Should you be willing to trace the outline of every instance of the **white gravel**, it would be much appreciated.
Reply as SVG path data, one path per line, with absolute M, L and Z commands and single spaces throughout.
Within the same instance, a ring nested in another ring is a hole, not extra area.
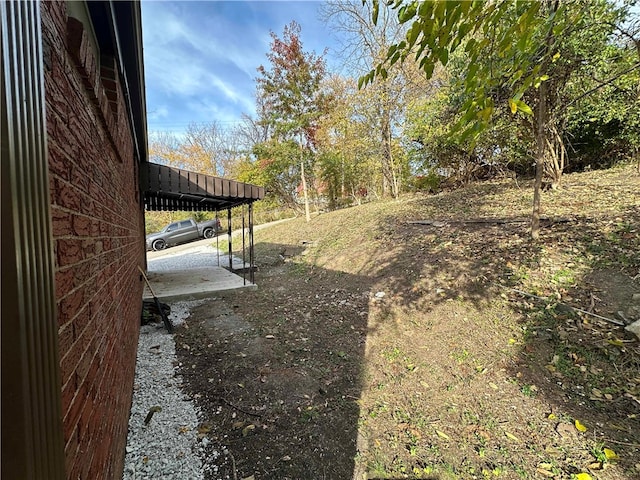
M 205 244 L 201 241 L 193 244 L 182 245 L 178 247 L 172 247 L 159 252 L 149 252 L 147 265 L 149 272 L 156 272 L 180 270 L 195 268 L 222 266 L 228 266 L 229 261 L 227 253 L 219 251 L 214 244 Z M 233 255 L 232 259 L 233 269 L 241 269 L 243 265 L 242 257 Z
M 133 398 L 129 424 L 123 480 L 164 479 L 203 480 L 205 467 L 209 474 L 215 476 L 218 469 L 214 461 L 220 454 L 209 442 L 208 438 L 198 436 L 199 412 L 195 404 L 181 389 L 182 379 L 176 372 L 175 342 L 173 335 L 167 333 L 162 324 L 142 326 L 139 339 Z M 153 253 L 155 258 L 148 258 L 148 268 L 150 272 L 202 267 L 219 265 L 222 261 L 228 262 L 228 257 L 219 254 L 215 247 L 203 241 L 189 246 L 184 246 Z M 204 300 L 172 302 L 170 320 L 174 326 L 182 325 L 193 307 L 203 304 Z M 154 413 L 148 424 L 143 423 L 151 408 L 157 406 L 163 410 Z
M 181 389 L 182 378 L 176 375 L 174 363 L 176 359 L 174 338 L 160 325 L 146 325 L 141 327 L 138 349 L 132 408 L 130 417 L 123 480 L 152 479 L 179 479 L 200 480 L 204 478 L 203 467 L 203 460 L 208 442 L 206 438 L 198 439 L 198 410 L 194 404 Z M 172 312 L 170 318 L 175 325 L 182 323 L 189 314 L 189 309 L 203 301 L 197 302 L 177 302 L 171 306 Z M 151 408 L 156 406 L 163 410 L 154 413 L 148 424 L 143 423 Z M 207 455 L 215 458 L 218 453 L 207 448 Z
M 148 269 L 150 272 L 157 271 L 166 271 L 204 267 L 211 266 L 217 266 L 226 260 L 228 262 L 227 257 L 219 253 L 217 249 L 211 245 L 195 245 L 191 246 L 183 246 L 179 248 L 170 248 L 162 252 L 162 256 L 148 259 Z

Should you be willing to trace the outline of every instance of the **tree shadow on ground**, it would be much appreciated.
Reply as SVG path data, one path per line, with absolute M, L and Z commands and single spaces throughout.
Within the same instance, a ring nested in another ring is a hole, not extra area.
M 556 300 L 584 309 L 594 296 L 597 310 L 606 300 L 600 272 L 609 268 L 628 278 L 640 272 L 639 209 L 634 206 L 611 212 L 578 213 L 571 222 L 544 224 L 540 243 L 530 242 L 526 223 L 411 225 L 406 220 L 424 219 L 434 209 L 421 207 L 419 199 L 403 213 L 377 217 L 375 247 L 361 247 L 371 239 L 365 238 L 320 265 L 311 223 L 308 244 L 257 243 L 258 291 L 222 294 L 194 309 L 186 327 L 176 334 L 182 375 L 202 410 L 201 434 L 209 443 L 210 452 L 223 451 L 207 478 L 229 477 L 338 479 L 361 478 L 528 478 L 545 472 L 564 479 L 579 471 L 594 470 L 605 443 L 620 455 L 620 460 L 607 459 L 608 468 L 599 471 L 602 478 L 633 478 L 633 459 L 638 457 L 638 424 L 633 412 L 638 364 L 638 346 L 616 326 L 577 316 Z M 453 219 L 466 205 L 455 195 L 439 202 L 440 220 Z M 466 219 L 491 216 L 491 209 L 477 200 L 469 203 Z M 505 193 L 501 186 L 483 189 L 483 202 Z M 512 208 L 503 217 L 519 218 L 529 213 Z M 515 291 L 526 291 L 548 300 L 539 303 Z M 585 423 L 588 432 L 575 430 L 575 419 Z M 348 258 L 367 254 L 365 261 Z M 628 279 L 636 292 L 638 284 Z
M 254 475 L 256 479 L 352 478 L 355 466 L 360 394 L 371 280 L 297 263 L 293 259 L 302 252 L 301 246 L 260 244 L 256 276 L 259 289 L 254 291 L 223 293 L 193 309 L 185 326 L 176 332 L 177 353 L 181 365 L 179 371 L 201 410 L 200 434 L 209 445 L 210 465 L 206 478 L 246 478 Z
M 640 375 L 640 350 L 637 340 L 617 325 L 578 313 L 570 308 L 591 309 L 612 317 L 617 310 L 632 307 L 632 294 L 640 292 L 637 276 L 640 272 L 640 210 L 633 205 L 614 215 L 575 216 L 571 222 L 544 224 L 541 242 L 530 242 L 525 224 L 447 224 L 438 227 L 400 223 L 397 217 L 383 219 L 381 225 L 390 224 L 374 287 L 385 292 L 385 302 L 371 309 L 369 334 L 377 337 L 379 380 L 387 376 L 396 392 L 413 388 L 411 399 L 393 407 L 404 411 L 384 424 L 379 433 L 404 422 L 414 426 L 426 421 L 411 404 L 431 405 L 438 413 L 427 418 L 440 428 L 440 439 L 425 439 L 424 428 L 389 437 L 411 452 L 403 461 L 414 468 L 435 464 L 453 475 L 476 475 L 486 472 L 532 475 L 538 462 L 560 478 L 581 472 L 611 472 L 612 478 L 636 478 L 640 451 Z M 391 402 L 391 395 L 374 393 L 362 409 L 365 416 Z M 627 297 L 619 300 L 606 283 L 627 283 Z M 604 447 L 615 451 L 620 458 L 605 458 Z M 416 398 L 417 382 L 430 384 Z M 533 293 L 542 300 L 520 295 L 518 290 Z M 587 426 L 585 433 L 576 428 L 576 420 Z M 411 380 L 403 383 L 397 379 L 400 372 Z M 422 375 L 414 375 L 417 366 L 428 371 Z M 386 457 L 387 469 L 395 460 Z M 406 371 L 398 370 L 398 359 Z M 452 447 L 454 436 L 460 445 Z M 603 311 L 608 303 L 611 311 Z

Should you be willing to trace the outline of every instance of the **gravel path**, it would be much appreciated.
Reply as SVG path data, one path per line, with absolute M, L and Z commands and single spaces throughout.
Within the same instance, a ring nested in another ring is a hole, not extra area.
M 181 390 L 182 377 L 176 376 L 174 363 L 176 359 L 174 338 L 162 326 L 152 325 L 141 326 L 138 350 L 132 407 L 130 418 L 123 479 L 127 480 L 150 479 L 179 479 L 200 480 L 204 478 L 203 461 L 207 440 L 198 438 L 198 411 L 194 404 Z M 190 302 L 177 302 L 171 305 L 172 311 L 171 319 L 174 325 L 180 325 L 189 314 L 189 309 L 202 302 L 200 300 Z M 145 418 L 154 407 L 160 407 L 162 411 L 156 411 L 145 425 Z M 207 455 L 212 455 L 210 449 Z M 214 458 L 218 454 L 213 452 Z
M 181 390 L 182 378 L 176 375 L 176 361 L 174 337 L 166 332 L 162 325 L 146 325 L 141 327 L 138 349 L 134 388 L 125 459 L 124 480 L 162 479 L 200 480 L 204 478 L 205 450 L 208 457 L 206 468 L 214 475 L 218 472 L 214 461 L 220 453 L 208 446 L 208 438 L 198 438 L 198 411 L 194 403 Z M 208 240 L 159 252 L 149 252 L 148 271 L 162 271 L 218 265 L 220 261 L 228 262 L 227 257 L 219 254 Z M 190 309 L 202 303 L 203 300 L 172 302 L 170 319 L 174 326 L 181 325 L 189 315 Z M 144 421 L 153 407 L 161 407 L 160 411 L 154 412 L 148 424 Z
M 214 245 L 206 244 L 201 241 L 193 244 L 183 245 L 158 252 L 151 252 L 155 255 L 148 255 L 148 271 L 152 272 L 181 270 L 195 268 L 219 266 L 227 266 L 229 261 L 226 253 L 218 251 Z M 233 256 L 232 259 L 234 268 L 238 269 L 242 268 L 242 257 Z
M 160 252 L 164 255 L 148 259 L 148 268 L 149 272 L 160 271 L 166 271 L 195 268 L 218 265 L 218 251 L 214 246 L 208 245 L 194 245 L 189 248 L 184 247 L 172 249 Z M 220 255 L 220 261 L 228 257 Z

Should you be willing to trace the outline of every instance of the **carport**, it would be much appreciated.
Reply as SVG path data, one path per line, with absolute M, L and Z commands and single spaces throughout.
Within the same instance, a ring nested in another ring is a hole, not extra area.
M 145 209 L 149 211 L 199 211 L 216 212 L 216 218 L 226 211 L 227 223 L 228 257 L 228 272 L 242 270 L 242 282 L 246 285 L 248 280 L 250 286 L 254 284 L 253 202 L 264 198 L 264 188 L 253 185 L 154 163 L 148 162 L 140 164 L 140 188 L 143 195 Z M 241 263 L 233 263 L 232 248 L 232 212 L 233 208 L 241 208 L 242 248 Z M 174 272 L 173 276 L 164 273 L 161 277 L 165 283 L 174 284 L 185 292 L 185 282 L 197 277 L 187 275 L 183 272 Z M 225 271 L 219 275 L 230 275 Z

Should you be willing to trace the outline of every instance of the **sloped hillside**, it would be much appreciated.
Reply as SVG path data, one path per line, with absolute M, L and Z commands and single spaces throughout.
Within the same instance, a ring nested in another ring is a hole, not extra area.
M 528 221 L 532 198 L 532 185 L 504 179 L 434 196 L 418 195 L 317 215 L 309 223 L 297 218 L 256 232 L 258 291 L 223 295 L 196 308 L 177 340 L 184 375 L 203 412 L 203 435 L 216 450 L 227 448 L 222 467 L 209 478 L 387 478 L 569 478 L 634 479 L 640 477 L 640 347 L 637 339 L 620 325 L 640 318 L 640 177 L 632 166 L 567 176 L 562 190 L 543 193 L 544 221 L 539 242 L 529 240 Z

